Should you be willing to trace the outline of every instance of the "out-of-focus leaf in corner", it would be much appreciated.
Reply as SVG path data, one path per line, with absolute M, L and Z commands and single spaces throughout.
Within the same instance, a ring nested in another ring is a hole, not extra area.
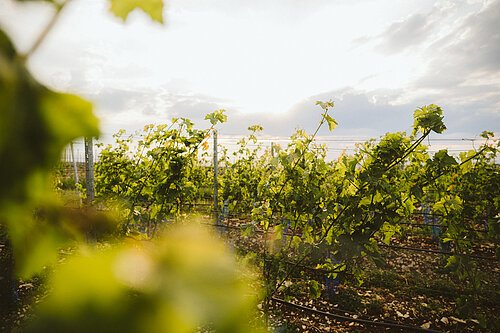
M 61 150 L 77 137 L 95 136 L 99 134 L 97 118 L 92 114 L 92 105 L 81 98 L 73 95 L 58 93 L 47 88 L 33 78 L 25 66 L 25 62 L 17 53 L 8 36 L 0 29 L 0 111 L 0 180 L 0 223 L 7 226 L 15 255 L 16 269 L 19 275 L 26 278 L 40 271 L 44 266 L 56 260 L 58 248 L 74 237 L 58 223 L 53 223 L 36 217 L 36 210 L 54 204 L 50 194 L 50 172 L 59 161 Z
M 201 327 L 219 332 L 264 332 L 255 320 L 257 291 L 250 287 L 254 284 L 245 268 L 237 264 L 235 259 L 218 239 L 204 230 L 192 227 L 173 227 L 162 239 L 149 242 L 135 241 L 102 250 L 87 251 L 69 260 L 56 270 L 51 281 L 51 293 L 38 310 L 36 319 L 28 328 L 28 332 L 48 331 L 53 332 L 195 332 Z
M 146 13 L 151 19 L 159 23 L 163 23 L 163 16 L 164 0 L 110 0 L 110 11 L 115 15 L 125 21 L 130 13 L 137 9 L 139 9 Z

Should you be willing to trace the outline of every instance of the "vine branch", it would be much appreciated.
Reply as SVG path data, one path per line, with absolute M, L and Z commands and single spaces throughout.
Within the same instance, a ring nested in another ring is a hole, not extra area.
M 64 1 L 59 4 L 54 2 L 55 11 L 48 23 L 42 31 L 29 50 L 23 55 L 21 57 L 25 63 L 37 50 L 47 37 L 52 30 L 58 20 L 63 9 L 68 2 L 69 1 Z

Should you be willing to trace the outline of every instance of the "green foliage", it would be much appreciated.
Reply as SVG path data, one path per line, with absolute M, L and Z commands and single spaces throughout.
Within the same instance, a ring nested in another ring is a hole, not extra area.
M 318 101 L 317 100 L 316 105 L 318 105 L 324 110 L 323 117 L 321 124 L 325 121 L 327 122 L 330 131 L 332 131 L 336 128 L 338 124 L 335 119 L 328 114 L 329 109 L 333 108 L 335 103 L 331 100 L 330 100 L 326 102 Z
M 296 266 L 283 265 L 283 262 L 308 260 L 322 268 L 342 268 L 341 274 L 348 272 L 362 283 L 361 270 L 354 264 L 359 257 L 369 255 L 377 265 L 383 265 L 376 240 L 389 244 L 393 236 L 402 230 L 400 223 L 412 218 L 413 212 L 424 204 L 444 215 L 443 224 L 447 226 L 447 239 L 459 253 L 470 253 L 473 239 L 480 236 L 470 231 L 478 226 L 462 222 L 484 220 L 484 211 L 488 212 L 489 237 L 497 238 L 498 222 L 493 217 L 498 211 L 498 170 L 495 165 L 496 151 L 489 142 L 478 151 L 463 155 L 461 164 L 445 150 L 436 153 L 431 158 L 423 141 L 432 132 L 442 132 L 445 128 L 440 107 L 431 104 L 415 111 L 415 132 L 422 132 L 419 138 L 402 133 L 387 133 L 377 144 L 373 140 L 361 145 L 353 156 L 344 155 L 332 163 L 325 162 L 325 149 L 313 144 L 314 137 L 300 130 L 293 134 L 287 148 L 275 147 L 274 151 L 261 151 L 261 145 L 251 150 L 247 144 L 257 142 L 257 138 L 251 135 L 248 140 L 242 140 L 234 162 L 225 160 L 222 182 L 224 197 L 232 202 L 231 210 L 237 212 L 251 212 L 254 223 L 259 224 L 268 233 L 265 272 L 267 292 L 273 294 L 278 290 L 287 294 L 299 290 L 289 278 Z M 476 284 L 480 281 L 473 272 L 475 268 L 472 262 L 461 257 L 460 264 L 448 266 L 461 278 L 470 277 L 469 283 Z M 468 201 L 463 200 L 465 192 L 457 193 L 458 188 L 464 190 L 467 185 Z M 318 258 L 314 255 L 318 248 L 326 249 Z M 320 106 L 325 110 L 334 105 L 320 102 Z M 333 256 L 338 264 L 328 264 L 329 256 Z M 327 122 L 328 113 L 324 113 L 320 126 Z M 485 181 L 474 182 L 474 176 Z M 285 230 L 294 235 L 286 237 Z M 491 138 L 493 134 L 485 134 L 485 138 Z M 471 202 L 471 208 L 463 209 Z
M 494 137 L 494 133 L 490 131 L 483 131 L 480 136 L 486 139 L 488 139 Z
M 198 159 L 199 152 L 211 129 L 203 130 L 195 129 L 193 124 L 190 120 L 183 118 L 173 119 L 171 125 L 145 126 L 143 133 L 136 133 L 141 139 L 136 142 L 122 130 L 115 137 L 115 145 L 108 145 L 102 151 L 95 170 L 96 188 L 96 197 L 101 200 L 117 202 L 124 205 L 129 214 L 124 227 L 128 229 L 145 230 L 151 237 L 157 229 L 159 224 L 179 214 L 185 206 L 195 203 L 203 194 L 205 189 L 210 188 L 210 180 L 208 166 Z M 218 122 L 221 117 L 222 113 L 217 111 L 214 124 Z
M 486 132 L 483 136 L 485 142 L 479 149 L 460 154 L 460 163 L 445 150 L 439 151 L 420 168 L 421 172 L 417 173 L 416 182 L 422 189 L 417 198 L 426 205 L 432 207 L 432 211 L 441 215 L 439 223 L 445 228 L 440 240 L 456 253 L 448 259 L 446 266 L 448 270 L 452 272 L 464 283 L 474 291 L 471 296 L 467 296 L 467 300 L 458 300 L 458 310 L 461 315 L 469 315 L 474 309 L 478 291 L 483 283 L 482 273 L 474 260 L 469 257 L 473 252 L 473 245 L 478 240 L 487 239 L 494 244 L 498 244 L 499 221 L 496 217 L 500 209 L 500 190 L 497 184 L 500 180 L 500 174 L 496 162 L 498 149 L 488 141 L 495 135 Z
M 25 67 L 27 57 L 18 55 L 7 35 L 0 31 L 0 160 L 9 162 L 0 164 L 1 177 L 0 200 L 0 223 L 2 251 L 8 251 L 12 242 L 15 256 L 7 265 L 16 264 L 17 275 L 25 279 L 41 272 L 50 265 L 52 274 L 47 288 L 49 295 L 41 301 L 36 315 L 22 329 L 33 332 L 171 332 L 191 332 L 201 329 L 216 330 L 220 332 L 261 332 L 254 311 L 258 290 L 247 277 L 250 273 L 235 263 L 234 259 L 214 237 L 195 228 L 172 228 L 167 236 L 154 242 L 130 241 L 112 245 L 105 243 L 85 245 L 87 239 L 116 230 L 116 216 L 111 216 L 112 206 L 106 206 L 104 213 L 90 208 L 65 208 L 50 190 L 50 172 L 58 163 L 62 149 L 75 138 L 98 135 L 98 121 L 92 113 L 92 105 L 78 96 L 54 92 L 36 81 Z M 112 184 L 110 194 L 131 196 L 130 188 L 122 185 L 130 176 L 138 190 L 128 210 L 134 215 L 137 207 L 149 211 L 154 219 L 162 213 L 162 207 L 179 199 L 191 185 L 182 178 L 208 131 L 196 130 L 189 119 L 174 120 L 175 128 L 160 126 L 152 130 L 140 144 L 147 152 L 143 159 L 130 163 L 128 139 L 119 139 L 117 150 L 109 148 L 104 157 L 113 172 L 103 177 L 104 183 Z M 112 1 L 112 10 L 124 19 L 132 9 L 138 6 L 160 22 L 159 1 Z M 152 174 L 158 164 L 169 172 L 154 184 L 141 182 L 141 174 L 133 174 L 136 162 L 150 168 Z M 15 302 L 4 302 L 3 296 L 13 297 L 10 280 L 10 270 L 2 268 L 0 279 L 2 315 L 6 313 L 3 304 L 10 306 Z M 75 252 L 63 264 L 53 265 L 60 259 L 59 250 L 70 245 Z M 222 112 L 216 112 L 212 125 L 226 119 Z M 154 193 L 164 201 L 159 203 L 148 202 Z M 51 26 L 40 35 L 35 46 L 42 42 Z M 63 6 L 56 1 L 48 1 L 59 9 Z M 126 174 L 118 174 L 117 166 Z
M 441 107 L 434 104 L 429 105 L 420 107 L 414 111 L 414 125 L 413 123 L 414 133 L 420 132 L 425 133 L 432 131 L 438 133 L 442 133 L 446 128 L 442 120 L 443 119 Z
M 250 277 L 250 272 L 236 263 L 234 259 L 214 236 L 196 227 L 185 227 L 169 230 L 162 238 L 150 243 L 135 241 L 102 249 L 90 250 L 72 258 L 55 272 L 50 282 L 53 288 L 47 300 L 40 305 L 35 321 L 29 325 L 27 332 L 111 332 L 193 332 L 201 327 L 219 332 L 257 332 L 261 331 L 255 319 L 255 302 L 258 295 L 252 286 L 255 282 Z
M 219 109 L 205 116 L 205 120 L 209 120 L 212 125 L 213 126 L 214 126 L 219 123 L 223 123 L 227 121 L 227 116 L 224 109 Z
M 316 103 L 315 104 L 320 106 L 322 109 L 326 111 L 327 110 L 334 107 L 334 102 L 331 100 L 330 100 L 326 102 L 320 101 L 316 101 Z
M 8 226 L 16 257 L 17 271 L 22 277 L 28 277 L 38 272 L 46 265 L 55 261 L 58 247 L 73 239 L 67 231 L 63 230 L 55 223 L 38 218 L 33 213 L 35 208 L 43 206 L 55 207 L 54 200 L 45 193 L 50 186 L 49 172 L 59 162 L 61 150 L 77 137 L 98 135 L 98 121 L 92 113 L 92 105 L 78 96 L 58 93 L 50 90 L 38 82 L 30 75 L 6 34 L 0 30 L 0 107 L 3 111 L 0 115 L 0 160 L 9 162 L 0 164 L 1 183 L 0 194 L 0 223 Z
M 248 285 L 256 282 L 240 278 L 245 274 L 213 239 L 197 229 L 168 230 L 166 238 L 148 242 L 161 225 L 182 213 L 184 206 L 209 197 L 212 178 L 207 157 L 200 148 L 207 149 L 206 139 L 216 125 L 227 120 L 224 110 L 218 110 L 204 117 L 211 123 L 210 129 L 200 130 L 187 118 L 173 119 L 170 125 L 146 126 L 137 143 L 123 131 L 115 135 L 115 144 L 105 147 L 96 166 L 96 194 L 109 210 L 115 203 L 121 212 L 120 220 L 131 241 L 118 245 L 108 245 L 99 250 L 81 244 L 89 233 L 107 234 L 114 229 L 116 218 L 90 210 L 68 211 L 48 193 L 49 171 L 58 162 L 61 150 L 74 138 L 98 135 L 97 119 L 93 116 L 91 104 L 77 96 L 52 91 L 36 81 L 30 74 L 6 34 L 0 31 L 0 160 L 10 162 L 1 164 L 0 222 L 13 242 L 18 275 L 27 278 L 58 260 L 58 249 L 71 244 L 77 248 L 76 255 L 54 270 L 48 298 L 40 307 L 35 322 L 28 326 L 34 331 L 172 331 L 189 332 L 200 328 L 228 332 L 256 331 L 257 327 L 248 324 L 255 298 Z M 315 279 L 293 281 L 298 266 L 304 262 L 325 270 L 334 278 L 349 274 L 362 284 L 361 270 L 356 263 L 360 257 L 370 256 L 376 264 L 381 264 L 378 241 L 388 244 L 414 210 L 426 207 L 443 216 L 439 222 L 445 231 L 440 237 L 456 252 L 448 261 L 447 268 L 475 291 L 481 286 L 481 274 L 469 258 L 474 240 L 485 238 L 498 245 L 499 179 L 497 160 L 498 144 L 491 143 L 495 133 L 483 132 L 484 143 L 479 150 L 462 154 L 458 160 L 443 149 L 430 157 L 423 142 L 431 132 L 442 133 L 445 129 L 441 107 L 432 104 L 415 109 L 413 134 L 388 133 L 377 142 L 372 140 L 360 145 L 352 156 L 342 155 L 337 161 L 325 162 L 326 147 L 313 143 L 318 132 L 325 123 L 332 132 L 338 124 L 328 113 L 334 102 L 316 102 L 322 108 L 322 119 L 312 136 L 301 129 L 294 133 L 288 146 L 264 150 L 257 137 L 263 129 L 260 125 L 249 126 L 250 135 L 239 142 L 239 149 L 231 156 L 223 150 L 220 174 L 221 201 L 228 203 L 230 211 L 249 214 L 253 221 L 246 230 L 260 227 L 264 232 L 263 278 L 266 290 L 265 303 L 277 292 L 307 291 L 310 297 L 319 297 L 322 287 Z M 154 21 L 163 22 L 163 1 L 111 0 L 111 11 L 125 21 L 134 9 L 144 10 Z M 473 311 L 474 295 L 458 301 L 461 311 Z M 486 234 L 475 231 L 485 225 Z M 60 8 L 59 2 L 47 1 Z
M 151 19 L 160 23 L 163 23 L 163 16 L 164 0 L 110 0 L 110 11 L 115 15 L 125 21 L 130 13 L 137 9 L 141 10 L 148 15 Z
M 0 145 L 0 157 L 2 161 L 9 161 L 9 163 L 2 163 L 0 168 L 3 186 L 0 190 L 0 199 L 5 200 L 18 200 L 26 197 L 30 187 L 28 183 L 39 173 L 49 169 L 59 160 L 61 150 L 73 139 L 84 136 L 95 136 L 99 134 L 97 120 L 92 113 L 92 106 L 81 98 L 73 95 L 62 94 L 51 91 L 39 83 L 29 74 L 20 58 L 15 56 L 15 50 L 5 34 L 0 31 L 0 36 L 2 47 L 0 51 L 0 85 L 2 89 L 0 93 L 0 104 L 2 108 L 1 118 Z
M 326 120 L 329 127 L 329 130 L 332 131 L 337 127 L 338 123 L 329 115 L 325 115 L 325 120 Z
M 254 133 L 260 132 L 263 131 L 263 127 L 260 125 L 256 124 L 256 125 L 249 126 L 248 129 L 250 131 Z
M 228 203 L 230 211 L 242 213 L 250 213 L 255 207 L 254 203 L 260 201 L 259 196 L 259 185 L 261 178 L 267 174 L 266 165 L 271 160 L 271 151 L 264 152 L 264 155 L 260 155 L 262 148 L 261 144 L 252 149 L 247 146 L 249 142 L 256 144 L 258 142 L 257 133 L 264 129 L 259 125 L 254 125 L 247 128 L 251 132 L 248 137 L 238 141 L 239 149 L 233 153 L 232 157 L 228 155 L 227 151 L 223 150 L 220 160 L 221 198 L 222 201 Z M 255 215 L 260 216 L 259 221 L 266 221 L 265 217 L 268 211 L 268 207 L 259 207 L 262 208 L 255 211 Z

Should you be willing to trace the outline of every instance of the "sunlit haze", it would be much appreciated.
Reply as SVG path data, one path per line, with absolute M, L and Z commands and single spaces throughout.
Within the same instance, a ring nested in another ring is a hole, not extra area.
M 334 135 L 362 138 L 379 135 L 389 131 L 410 130 L 413 109 L 421 105 L 435 103 L 443 106 L 448 137 L 461 138 L 476 137 L 483 130 L 499 131 L 500 120 L 500 1 L 391 1 L 387 0 L 367 1 L 261 1 L 244 2 L 225 0 L 184 1 L 176 0 L 167 1 L 164 26 L 151 21 L 141 12 L 134 12 L 124 25 L 107 11 L 107 2 L 103 0 L 74 0 L 64 11 L 61 18 L 41 49 L 32 58 L 29 65 L 39 80 L 56 89 L 78 93 L 93 101 L 102 120 L 103 137 L 108 137 L 122 127 L 132 132 L 148 123 L 164 122 L 173 116 L 184 116 L 202 124 L 203 115 L 219 108 L 227 109 L 229 122 L 221 127 L 222 134 L 243 135 L 249 125 L 260 123 L 268 136 L 288 136 L 298 127 L 311 131 L 318 121 L 320 112 L 314 104 L 316 100 L 335 100 L 336 106 L 333 115 L 340 124 Z M 0 25 L 11 34 L 20 50 L 27 50 L 52 14 L 46 5 L 2 1 L 0 5 Z

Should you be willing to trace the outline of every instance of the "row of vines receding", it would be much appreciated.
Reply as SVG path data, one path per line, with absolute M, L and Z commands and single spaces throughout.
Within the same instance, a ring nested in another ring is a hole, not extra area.
M 337 124 L 329 113 L 333 106 L 333 102 L 318 102 L 322 109 L 322 119 L 313 135 L 299 129 L 291 137 L 288 146 L 273 145 L 269 148 L 259 143 L 258 134 L 264 129 L 259 125 L 249 126 L 249 136 L 240 140 L 234 152 L 222 146 L 218 169 L 218 219 L 226 221 L 228 225 L 218 225 L 219 229 L 228 228 L 231 217 L 238 217 L 241 221 L 234 228 L 240 231 L 240 238 L 259 238 L 258 244 L 239 248 L 239 254 L 261 259 L 253 262 L 262 272 L 264 292 L 263 311 L 268 312 L 274 298 L 293 299 L 298 290 L 305 290 L 308 297 L 318 298 L 332 282 L 353 281 L 361 285 L 366 277 L 366 259 L 380 269 L 388 265 L 381 251 L 391 240 L 408 232 L 408 225 L 419 220 L 418 215 L 432 220 L 432 236 L 445 258 L 441 262 L 442 269 L 455 277 L 467 292 L 457 296 L 455 310 L 462 316 L 479 317 L 483 326 L 497 325 L 484 314 L 475 313 L 481 293 L 490 288 L 483 283 L 485 274 L 475 258 L 477 243 L 484 242 L 494 245 L 490 259 L 499 259 L 498 239 L 499 187 L 500 176 L 497 163 L 498 143 L 491 132 L 482 132 L 483 143 L 476 149 L 453 156 L 443 149 L 431 155 L 424 141 L 432 132 L 441 134 L 445 129 L 441 107 L 434 105 L 423 106 L 414 111 L 414 129 L 412 133 L 389 133 L 377 140 L 370 140 L 358 146 L 353 155 L 343 154 L 336 160 L 326 161 L 327 146 L 316 144 L 315 137 L 320 127 L 326 124 L 333 130 Z M 201 132 L 195 140 L 189 131 L 181 133 L 187 121 L 174 120 L 170 127 L 147 127 L 136 145 L 122 133 L 116 137 L 116 145 L 105 148 L 96 167 L 98 195 L 105 200 L 118 200 L 126 207 L 128 232 L 144 232 L 149 238 L 158 227 L 193 209 L 197 203 L 207 203 L 211 199 L 214 180 L 207 139 L 212 128 Z M 304 276 L 297 278 L 304 266 L 321 271 L 327 276 L 327 282 Z M 192 143 L 200 151 L 190 150 L 186 142 Z

